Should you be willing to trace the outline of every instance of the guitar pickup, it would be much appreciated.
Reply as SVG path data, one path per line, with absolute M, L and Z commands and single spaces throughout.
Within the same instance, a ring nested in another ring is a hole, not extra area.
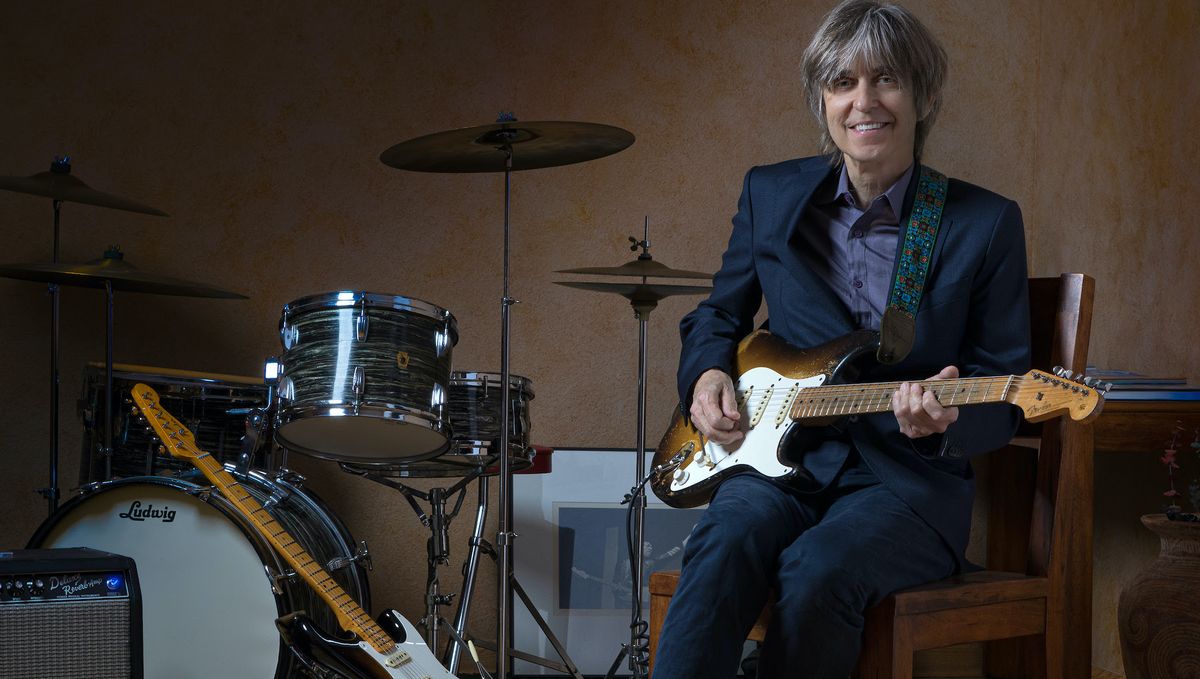
M 800 391 L 798 383 L 793 383 L 784 398 L 784 404 L 777 413 L 775 419 L 776 428 L 782 426 L 789 418 L 789 414 L 794 401 Z
M 774 384 L 767 389 L 757 403 L 752 413 L 749 425 L 752 428 L 758 424 L 771 400 L 775 389 Z

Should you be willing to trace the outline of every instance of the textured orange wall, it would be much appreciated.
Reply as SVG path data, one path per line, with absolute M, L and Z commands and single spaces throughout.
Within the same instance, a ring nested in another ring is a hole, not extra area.
M 703 2 L 282 3 L 267 7 L 228 2 L 181 9 L 148 2 L 101 5 L 6 6 L 0 10 L 1 174 L 41 172 L 54 153 L 72 153 L 76 175 L 98 188 L 160 206 L 174 217 L 157 219 L 74 204 L 64 207 L 63 260 L 90 260 L 117 242 L 139 268 L 229 287 L 252 296 L 242 303 L 122 294 L 117 301 L 117 360 L 211 371 L 257 374 L 263 357 L 279 351 L 275 331 L 280 305 L 304 295 L 346 287 L 410 295 L 450 308 L 459 321 L 456 370 L 498 370 L 502 179 L 494 175 L 423 175 L 387 169 L 376 158 L 390 144 L 438 130 L 489 123 L 501 109 L 527 119 L 585 120 L 622 126 L 639 136 L 633 147 L 608 159 L 515 175 L 513 198 L 513 371 L 534 379 L 533 429 L 536 442 L 562 446 L 631 446 L 634 441 L 637 325 L 624 302 L 553 285 L 555 268 L 619 264 L 631 257 L 624 243 L 649 215 L 655 258 L 678 268 L 713 270 L 718 265 L 743 173 L 749 166 L 813 152 L 816 127 L 800 101 L 796 63 L 827 2 Z M 910 4 L 945 42 L 952 63 L 948 101 L 926 152 L 929 164 L 1015 198 L 1024 206 L 1033 274 L 1083 270 L 1100 280 L 1093 355 L 1097 363 L 1200 375 L 1200 349 L 1191 339 L 1199 275 L 1189 259 L 1199 243 L 1190 207 L 1200 198 L 1190 162 L 1198 147 L 1186 121 L 1197 108 L 1198 8 L 1191 0 L 1125 3 L 925 0 Z M 0 416 L 0 545 L 20 546 L 42 517 L 44 504 L 29 490 L 45 484 L 48 304 L 41 286 L 0 279 L 5 314 L 0 343 L 10 360 Z M 397 494 L 317 462 L 298 460 L 313 484 L 375 552 L 374 601 L 420 617 L 425 534 Z M 72 486 L 80 435 L 75 406 L 81 364 L 103 355 L 102 297 L 97 291 L 68 289 L 63 292 L 63 478 Z M 649 438 L 655 440 L 672 407 L 677 321 L 697 300 L 677 297 L 663 303 L 650 322 Z M 42 261 L 50 257 L 50 201 L 0 192 L 5 261 Z M 1098 557 L 1097 665 L 1119 670 L 1107 598 L 1133 566 Z M 1153 486 L 1133 492 L 1106 479 L 1113 462 L 1100 461 L 1098 498 L 1127 508 L 1112 519 L 1124 526 L 1154 506 Z M 491 569 L 484 567 L 477 617 L 483 632 L 495 597 Z M 469 517 L 462 517 L 454 544 L 460 559 Z M 456 566 L 444 570 L 443 589 L 457 589 Z M 1097 533 L 1098 552 L 1108 543 L 1103 523 Z

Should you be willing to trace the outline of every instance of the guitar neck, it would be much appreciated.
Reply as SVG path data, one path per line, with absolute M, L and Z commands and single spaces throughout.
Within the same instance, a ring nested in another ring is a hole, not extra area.
M 392 639 L 330 575 L 241 485 L 216 459 L 206 452 L 198 452 L 192 461 L 204 475 L 262 534 L 300 577 L 304 579 L 333 610 L 342 628 L 357 635 L 381 654 L 389 654 L 397 646 Z
M 892 410 L 891 400 L 893 395 L 901 386 L 902 382 L 882 382 L 876 383 L 833 385 L 805 388 L 799 392 L 789 411 L 790 419 L 797 420 L 887 412 Z M 1019 375 L 922 381 L 918 382 L 925 390 L 932 393 L 943 406 L 959 406 L 992 403 L 1007 402 L 1014 383 L 1022 379 Z

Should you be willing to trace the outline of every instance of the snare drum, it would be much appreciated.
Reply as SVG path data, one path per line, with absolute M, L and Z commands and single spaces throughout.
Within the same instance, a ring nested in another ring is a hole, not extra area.
M 135 558 L 142 597 L 144 676 L 182 679 L 230 676 L 284 679 L 299 668 L 281 641 L 274 621 L 281 615 L 304 609 L 330 634 L 340 630 L 329 607 L 299 578 L 276 578 L 288 568 L 252 526 L 219 494 L 180 478 L 141 477 L 96 484 L 65 504 L 39 528 L 28 546 L 35 548 L 86 546 Z M 355 543 L 347 530 L 316 497 L 284 478 L 270 478 L 253 471 L 249 475 L 234 473 L 241 485 L 299 542 L 365 610 L 371 610 L 365 570 L 353 560 Z
M 485 475 L 498 474 L 498 455 L 501 424 L 502 383 L 500 373 L 455 372 L 451 375 L 448 409 L 453 436 L 449 451 L 433 459 L 398 465 L 343 465 L 354 473 L 369 473 L 401 478 L 464 477 L 483 466 Z M 510 374 L 510 413 L 509 458 L 514 472 L 531 466 L 530 426 L 529 403 L 534 397 L 531 379 Z
M 192 468 L 189 463 L 158 452 L 158 442 L 127 406 L 130 390 L 140 381 L 152 386 L 159 394 L 162 405 L 195 434 L 198 446 L 223 462 L 235 462 L 240 455 L 247 413 L 253 408 L 265 408 L 267 404 L 267 388 L 262 378 L 206 373 L 136 365 L 114 364 L 113 378 L 112 457 L 112 473 L 114 477 L 159 475 Z M 80 468 L 81 484 L 107 479 L 104 458 L 101 451 L 104 444 L 105 368 L 103 364 L 89 363 L 85 368 L 81 411 L 84 427 L 83 459 Z
M 280 329 L 284 352 L 280 381 L 276 439 L 288 449 L 335 461 L 367 463 L 392 463 L 432 458 L 446 450 L 450 434 L 444 411 L 450 376 L 452 348 L 458 340 L 455 320 L 447 310 L 413 298 L 343 290 L 307 297 L 284 306 Z

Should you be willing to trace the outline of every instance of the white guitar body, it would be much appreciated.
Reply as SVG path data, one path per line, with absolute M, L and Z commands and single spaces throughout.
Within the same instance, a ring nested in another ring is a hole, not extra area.
M 750 467 L 764 475 L 773 478 L 782 478 L 794 473 L 797 469 L 781 460 L 781 447 L 793 421 L 789 416 L 790 408 L 801 390 L 823 385 L 827 377 L 823 374 L 800 379 L 790 379 L 767 367 L 756 367 L 741 375 L 735 386 L 735 390 L 741 416 L 740 427 L 744 434 L 742 439 L 727 446 L 706 439 L 702 449 L 675 470 L 670 483 L 671 492 L 681 492 L 741 466 Z
M 405 618 L 396 611 L 390 610 L 393 619 L 404 631 L 404 641 L 397 643 L 395 650 L 386 655 L 377 651 L 366 641 L 359 641 L 358 645 L 363 653 L 371 657 L 382 667 L 387 669 L 389 676 L 398 679 L 458 679 L 442 666 L 429 648 L 423 641 L 417 629 Z

